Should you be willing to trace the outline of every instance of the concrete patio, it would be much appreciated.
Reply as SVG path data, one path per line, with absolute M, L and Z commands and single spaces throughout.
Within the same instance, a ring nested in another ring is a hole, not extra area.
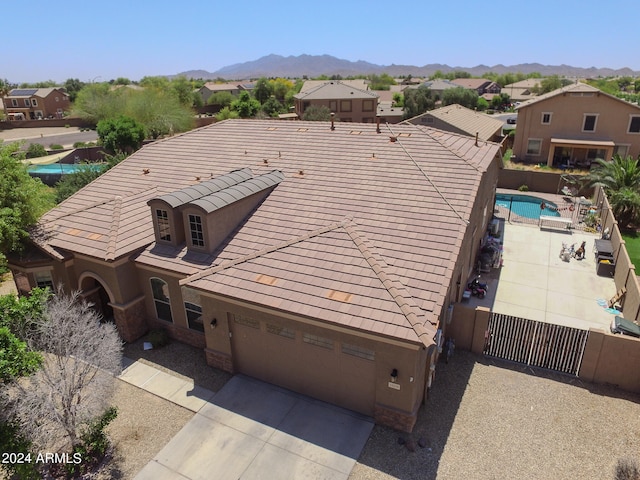
M 472 298 L 464 302 L 471 306 L 486 306 L 494 312 L 583 329 L 595 328 L 607 330 L 613 317 L 597 300 L 608 300 L 616 294 L 614 278 L 597 276 L 593 242 L 601 236 L 580 231 L 545 229 L 532 225 L 518 225 L 501 222 L 503 234 L 503 267 L 481 275 L 481 281 L 489 284 L 489 294 L 483 299 Z M 586 255 L 581 261 L 572 257 L 568 263 L 559 257 L 563 242 L 578 248 L 582 241 L 586 241 Z

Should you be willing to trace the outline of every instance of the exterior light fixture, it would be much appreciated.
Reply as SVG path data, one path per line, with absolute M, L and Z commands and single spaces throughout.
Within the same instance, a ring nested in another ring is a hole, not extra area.
M 397 380 L 398 374 L 398 370 L 394 368 L 391 372 L 390 377 L 391 375 L 391 382 L 394 382 L 394 384 Z
M 210 327 L 211 329 L 215 329 L 217 326 L 217 319 L 215 318 L 213 318 L 210 323 Z

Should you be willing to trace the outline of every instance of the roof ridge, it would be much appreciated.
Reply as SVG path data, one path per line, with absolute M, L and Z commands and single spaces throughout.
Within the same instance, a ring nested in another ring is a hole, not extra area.
M 118 195 L 117 194 L 114 198 L 115 205 L 112 214 L 112 220 L 109 233 L 109 239 L 105 256 L 105 260 L 113 260 L 115 257 L 116 244 L 120 219 L 122 208 L 122 203 L 123 197 Z
M 425 322 L 429 322 L 431 325 L 436 326 L 434 322 L 428 319 L 424 311 L 417 305 L 408 291 L 407 287 L 392 273 L 387 271 L 389 267 L 383 257 L 368 246 L 370 242 L 364 234 L 359 232 L 354 221 L 344 221 L 342 226 L 346 232 L 350 237 L 385 288 L 394 300 L 422 343 L 426 346 L 432 345 L 434 332 L 425 327 Z M 422 316 L 425 321 L 420 321 Z
M 290 246 L 334 230 L 341 227 L 345 220 L 339 222 L 335 222 L 326 226 L 317 229 L 300 236 L 291 239 L 265 248 L 237 258 L 201 271 L 187 277 L 178 282 L 181 286 L 193 281 L 198 280 L 206 276 L 214 274 L 218 272 L 237 265 Z
M 465 219 L 449 201 L 429 176 L 413 157 L 401 141 L 400 138 L 394 135 L 396 137 L 396 141 L 401 147 L 405 153 L 431 185 L 437 193 L 465 225 L 469 225 L 469 221 Z M 432 138 L 449 151 L 455 155 L 459 156 L 438 140 L 434 138 L 431 134 L 427 134 Z M 387 122 L 386 125 L 388 129 L 392 134 L 395 134 Z M 474 169 L 478 172 L 481 172 L 477 169 Z M 420 130 L 420 126 L 416 128 Z
M 449 145 L 448 145 L 442 141 L 437 137 L 433 135 L 426 130 L 436 130 L 430 127 L 425 127 L 421 125 L 416 125 L 416 127 L 424 133 L 429 135 L 429 137 L 435 141 L 440 145 L 460 159 L 465 163 L 478 172 L 481 172 L 479 166 L 474 165 L 470 162 L 463 156 L 456 151 L 452 150 Z M 451 135 L 455 135 L 460 137 L 464 137 L 465 139 L 470 140 L 471 138 L 467 135 L 458 134 L 453 132 L 445 132 Z

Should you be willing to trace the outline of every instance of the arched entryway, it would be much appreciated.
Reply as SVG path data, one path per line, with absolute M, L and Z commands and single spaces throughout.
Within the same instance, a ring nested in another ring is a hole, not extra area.
M 92 308 L 101 315 L 101 322 L 114 322 L 114 312 L 112 307 L 113 301 L 113 296 L 105 282 L 94 274 L 88 273 L 81 275 L 79 282 L 82 296 L 85 300 L 93 305 Z

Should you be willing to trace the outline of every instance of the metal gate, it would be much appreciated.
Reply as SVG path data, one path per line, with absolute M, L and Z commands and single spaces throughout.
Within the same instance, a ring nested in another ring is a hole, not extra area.
M 575 328 L 541 322 L 502 314 L 492 313 L 490 318 L 484 351 L 486 355 L 571 374 L 578 375 L 588 336 L 588 331 Z

